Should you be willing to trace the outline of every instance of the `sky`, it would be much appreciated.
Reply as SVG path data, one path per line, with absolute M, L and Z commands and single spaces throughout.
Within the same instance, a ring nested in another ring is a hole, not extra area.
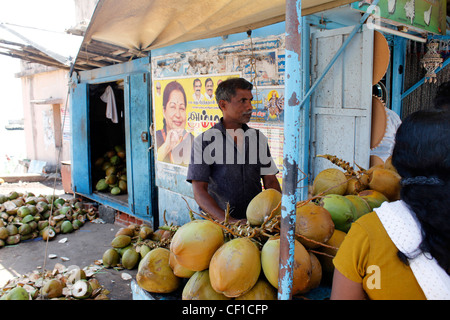
M 34 28 L 49 30 L 49 31 L 62 32 L 75 24 L 74 5 L 74 0 L 0 0 L 0 23 L 4 23 L 23 26 Z M 20 79 L 16 78 L 15 74 L 20 72 L 20 60 L 0 55 L 0 126 L 4 126 L 4 123 L 8 120 L 23 119 L 21 84 Z
M 2 55 L 0 55 L 0 173 L 10 173 L 15 172 L 17 165 L 14 159 L 22 159 L 26 156 L 25 135 L 23 130 L 6 130 L 5 127 L 9 120 L 19 120 L 24 118 L 22 98 L 22 92 L 21 79 L 15 75 L 20 72 L 20 60 Z M 67 29 L 75 25 L 74 0 L 0 0 L 0 23 L 4 23 L 7 27 L 11 25 L 30 27 L 20 29 L 31 34 L 38 32 L 35 29 L 42 29 L 52 31 L 48 34 L 60 35 Z M 0 38 L 2 38 L 2 32 L 6 32 L 0 27 Z M 8 157 L 14 160 L 14 161 L 7 161 Z M 11 35 L 7 32 L 3 37 Z M 48 39 L 41 39 L 44 43 Z M 61 43 L 58 36 L 58 41 L 52 41 Z M 13 40 L 8 37 L 7 40 Z

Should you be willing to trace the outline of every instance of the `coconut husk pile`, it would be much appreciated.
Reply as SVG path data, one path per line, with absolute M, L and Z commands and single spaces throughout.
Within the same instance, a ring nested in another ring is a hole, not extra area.
M 27 274 L 11 279 L 0 291 L 0 300 L 77 300 L 81 299 L 96 300 L 108 300 L 109 291 L 103 287 L 95 277 L 95 273 L 103 267 L 93 265 L 82 268 L 75 266 L 64 267 L 64 265 L 57 263 L 52 271 L 43 271 L 35 270 Z
M 22 241 L 41 237 L 45 241 L 54 239 L 60 233 L 67 234 L 82 227 L 86 221 L 92 221 L 98 217 L 98 212 L 96 208 L 91 206 L 87 207 L 83 202 L 76 198 L 68 200 L 52 195 L 40 195 L 36 196 L 32 193 L 27 192 L 23 193 L 13 191 L 6 195 L 0 195 L 0 248 L 6 245 L 15 245 Z

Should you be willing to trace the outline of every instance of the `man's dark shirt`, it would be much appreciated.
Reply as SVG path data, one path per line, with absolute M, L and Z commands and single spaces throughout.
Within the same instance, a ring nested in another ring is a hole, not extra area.
M 258 130 L 251 128 L 246 125 L 243 126 L 245 151 L 242 155 L 235 144 L 233 137 L 234 131 L 225 131 L 222 118 L 215 126 L 195 138 L 191 153 L 191 158 L 187 175 L 187 181 L 192 183 L 192 179 L 208 183 L 208 192 L 224 211 L 229 202 L 231 217 L 238 219 L 246 219 L 246 210 L 249 203 L 256 195 L 262 191 L 261 176 L 279 173 L 271 156 L 266 136 Z

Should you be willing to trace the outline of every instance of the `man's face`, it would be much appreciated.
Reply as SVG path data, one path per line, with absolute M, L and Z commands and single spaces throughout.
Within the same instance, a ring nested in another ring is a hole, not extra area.
M 253 99 L 253 96 L 250 90 L 236 89 L 236 96 L 232 97 L 230 102 L 223 100 L 220 101 L 224 119 L 226 121 L 240 126 L 249 122 L 251 118 L 253 108 L 251 103 Z
M 202 85 L 201 81 L 195 81 L 194 84 L 194 89 L 196 96 L 200 96 L 201 92 L 201 89 Z
M 205 85 L 205 89 L 207 94 L 211 97 L 213 94 L 213 88 L 214 86 L 212 81 L 208 81 Z

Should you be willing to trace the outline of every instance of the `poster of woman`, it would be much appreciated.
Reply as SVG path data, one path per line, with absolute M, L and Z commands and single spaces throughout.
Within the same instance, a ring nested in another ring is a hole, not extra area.
M 200 134 L 213 126 L 219 121 L 222 115 L 215 100 L 214 93 L 217 87 L 218 83 L 231 77 L 238 77 L 238 74 L 222 74 L 216 75 L 168 78 L 155 79 L 153 83 L 153 105 L 155 125 L 156 151 L 158 161 L 175 165 L 185 166 L 189 165 L 191 147 L 194 137 Z

